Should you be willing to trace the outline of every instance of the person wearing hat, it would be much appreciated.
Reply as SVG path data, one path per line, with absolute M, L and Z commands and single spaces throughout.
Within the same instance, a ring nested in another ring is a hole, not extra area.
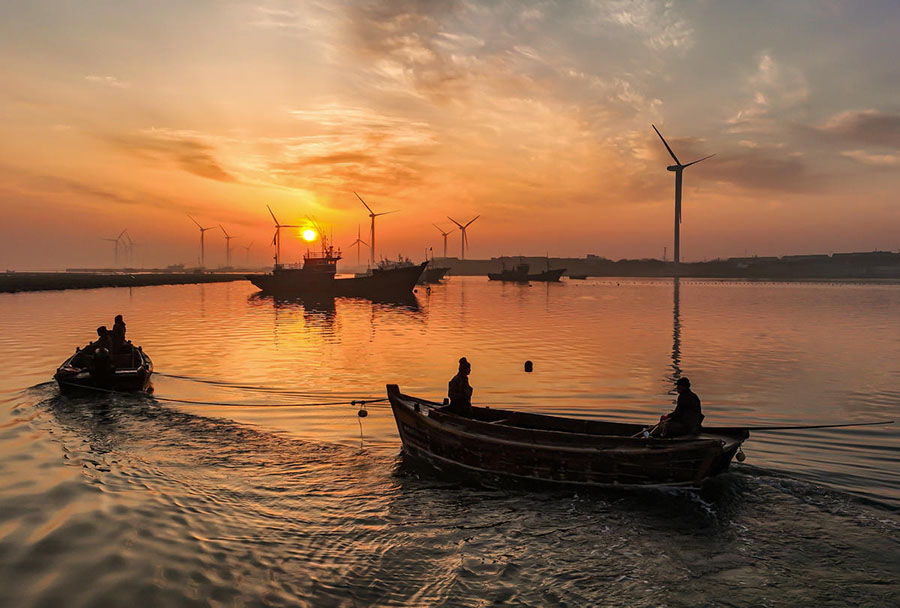
M 687 377 L 681 377 L 676 381 L 675 388 L 678 394 L 675 410 L 668 414 L 662 416 L 659 423 L 650 432 L 651 437 L 669 438 L 697 434 L 701 432 L 701 423 L 704 417 L 701 410 L 701 402 L 698 396 L 690 389 L 691 383 Z
M 471 365 L 464 356 L 459 361 L 458 373 L 450 380 L 448 387 L 449 405 L 448 410 L 461 416 L 469 416 L 471 413 L 471 400 L 473 389 L 469 384 L 468 377 L 471 371 Z

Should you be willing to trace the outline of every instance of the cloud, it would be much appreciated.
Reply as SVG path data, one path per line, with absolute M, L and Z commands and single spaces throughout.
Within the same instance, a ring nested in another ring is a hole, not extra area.
M 778 123 L 787 114 L 803 106 L 809 99 L 809 88 L 806 78 L 800 70 L 779 63 L 770 51 L 765 51 L 758 56 L 755 71 L 746 78 L 744 89 L 747 100 L 742 107 L 727 121 L 730 133 L 773 131 Z
M 689 23 L 678 15 L 671 2 L 651 0 L 618 0 L 597 3 L 596 7 L 599 15 L 605 21 L 636 31 L 649 47 L 654 50 L 676 50 L 685 51 L 694 45 L 693 30 Z
M 886 146 L 895 149 L 900 149 L 900 114 L 891 114 L 869 109 L 860 111 L 848 111 L 837 114 L 831 118 L 823 125 L 817 128 L 818 132 L 846 140 L 865 144 Z
M 813 190 L 823 186 L 823 176 L 813 174 L 802 158 L 795 156 L 785 156 L 783 151 L 772 148 L 753 148 L 717 156 L 703 163 L 704 178 L 729 183 L 752 190 L 759 190 L 793 192 L 801 192 Z
M 113 76 L 88 75 L 84 78 L 89 82 L 115 88 L 128 88 L 131 84 L 121 81 Z
M 900 155 L 896 154 L 875 154 L 869 153 L 863 150 L 851 150 L 840 153 L 844 156 L 864 165 L 887 168 L 900 167 Z
M 181 132 L 162 129 L 149 129 L 140 133 L 131 135 L 109 136 L 107 139 L 119 147 L 143 158 L 156 161 L 175 162 L 181 169 L 198 176 L 222 182 L 236 182 L 236 178 L 222 168 L 213 155 L 215 149 L 212 145 L 198 141 L 200 135 L 192 133 L 184 136 Z

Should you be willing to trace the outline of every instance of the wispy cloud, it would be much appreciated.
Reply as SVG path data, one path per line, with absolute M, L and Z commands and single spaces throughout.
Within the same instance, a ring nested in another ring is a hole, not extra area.
M 779 63 L 771 51 L 765 51 L 758 56 L 755 70 L 746 78 L 744 88 L 746 99 L 743 106 L 728 120 L 729 132 L 734 133 L 757 132 L 769 132 L 775 130 L 778 123 L 787 119 L 792 111 L 804 104 L 810 98 L 809 86 L 802 72 L 798 69 Z
M 108 136 L 106 139 L 118 147 L 152 162 L 174 163 L 183 170 L 195 175 L 209 179 L 224 182 L 234 182 L 238 180 L 223 168 L 214 157 L 215 149 L 213 145 L 200 141 L 200 136 L 193 133 L 186 135 L 181 132 L 162 129 L 148 129 L 139 133 Z
M 900 167 L 900 154 L 875 154 L 867 152 L 863 150 L 851 150 L 840 153 L 844 156 L 864 165 L 886 168 L 891 168 Z
M 823 125 L 817 128 L 819 132 L 846 140 L 865 144 L 886 146 L 900 151 L 900 114 L 885 113 L 877 110 L 869 109 L 842 112 L 832 117 Z
M 103 76 L 97 75 L 89 75 L 85 76 L 85 80 L 92 83 L 113 88 L 127 88 L 131 85 L 113 76 L 107 75 Z

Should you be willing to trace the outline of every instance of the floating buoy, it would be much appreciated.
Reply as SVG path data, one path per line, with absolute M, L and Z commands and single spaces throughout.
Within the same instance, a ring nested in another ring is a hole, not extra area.
M 746 458 L 746 456 L 744 452 L 743 452 L 741 448 L 738 448 L 738 450 L 736 454 L 736 460 L 739 462 L 744 462 Z
M 368 413 L 366 409 L 362 408 L 358 410 L 358 415 L 360 418 L 364 418 L 367 417 Z
M 531 360 L 527 360 L 524 364 L 524 371 L 528 373 L 532 372 L 533 370 L 533 364 Z

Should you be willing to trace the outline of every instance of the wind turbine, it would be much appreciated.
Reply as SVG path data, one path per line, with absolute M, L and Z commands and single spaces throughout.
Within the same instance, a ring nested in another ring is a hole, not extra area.
M 130 235 L 126 230 L 124 235 L 128 242 L 124 246 L 127 253 L 128 265 L 130 268 L 134 268 L 134 249 L 140 244 L 135 242 Z
M 200 267 L 205 269 L 205 232 L 214 228 L 215 227 L 210 227 L 206 228 L 202 227 L 192 216 L 188 215 L 189 218 L 197 225 L 200 230 L 201 242 L 201 250 Z
M 361 240 L 360 228 L 358 225 L 358 238 L 349 247 L 357 246 L 357 265 L 360 266 L 360 245 L 364 245 L 368 246 L 368 244 Z
M 245 248 L 246 254 L 246 259 L 245 263 L 249 266 L 249 253 L 250 249 L 254 243 L 255 242 L 251 242 L 249 245 L 243 246 L 241 247 Z
M 230 240 L 239 237 L 229 235 L 222 225 L 220 223 L 219 226 L 222 230 L 225 236 L 226 242 L 226 266 L 231 268 L 231 253 Z
M 270 207 L 267 204 L 267 209 L 268 209 L 275 222 L 275 232 L 272 243 L 276 247 L 275 260 L 275 264 L 277 267 L 280 263 L 280 228 L 297 228 L 297 225 L 284 225 L 280 224 Z
M 447 256 L 447 236 L 453 231 L 445 232 L 439 225 L 433 224 L 441 233 L 443 238 L 443 257 L 446 258 Z
M 119 245 L 120 241 L 127 231 L 125 228 L 116 238 L 103 238 L 102 240 L 108 241 L 114 243 L 114 267 L 118 266 L 119 262 Z
M 388 214 L 395 212 L 396 211 L 392 211 L 379 213 L 375 213 L 355 191 L 354 193 L 359 199 L 369 212 L 369 217 L 371 218 L 370 239 L 371 254 L 370 259 L 371 265 L 375 266 L 375 217 Z
M 681 164 L 672 150 L 655 125 L 651 125 L 676 163 L 667 167 L 667 170 L 675 173 L 675 208 L 674 231 L 674 260 L 676 267 L 680 262 L 680 224 L 682 220 L 682 175 L 684 169 L 716 155 L 715 154 L 704 157 L 686 164 Z
M 465 250 L 467 248 L 468 244 L 466 231 L 467 227 L 480 217 L 480 214 L 464 225 L 451 218 L 447 216 L 452 222 L 458 226 L 461 231 L 461 260 L 464 260 Z

